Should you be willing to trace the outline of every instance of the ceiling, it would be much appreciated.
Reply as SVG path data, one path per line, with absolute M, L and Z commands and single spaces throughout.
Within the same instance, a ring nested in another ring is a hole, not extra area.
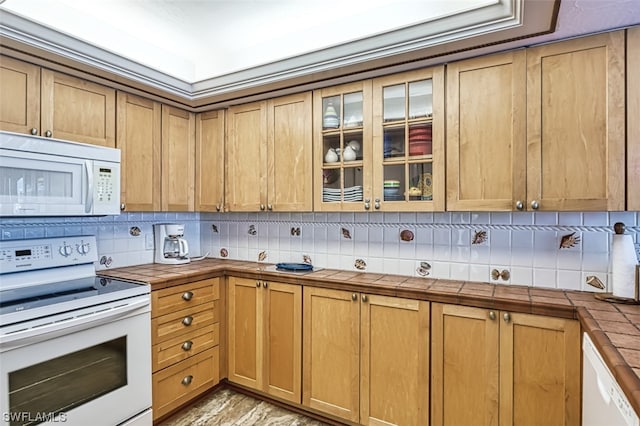
M 82 0 L 0 0 L 0 47 L 6 54 L 25 53 L 145 92 L 155 94 L 193 108 L 236 102 L 262 96 L 267 92 L 296 90 L 423 66 L 510 48 L 640 24 L 640 0 L 437 0 L 325 0 L 321 2 L 306 0 L 104 0 L 99 2 Z

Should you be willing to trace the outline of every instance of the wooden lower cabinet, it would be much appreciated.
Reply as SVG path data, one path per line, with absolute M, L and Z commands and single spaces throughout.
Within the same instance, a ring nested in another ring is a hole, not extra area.
M 284 400 L 299 404 L 301 400 L 302 296 L 302 286 L 296 285 L 235 277 L 228 277 L 228 378 L 230 382 L 246 386 Z
M 220 379 L 220 288 L 219 277 L 171 287 L 160 290 L 152 291 L 152 372 L 153 416 L 155 420 L 161 418 L 217 384 Z
M 431 425 L 501 425 L 558 425 L 577 426 L 581 423 L 580 328 L 578 321 L 527 314 L 514 313 L 462 306 L 433 303 L 431 323 Z
M 428 425 L 429 385 L 429 302 L 318 288 L 304 287 L 303 334 L 304 338 L 303 391 L 303 404 L 311 408 L 356 423 L 367 425 Z

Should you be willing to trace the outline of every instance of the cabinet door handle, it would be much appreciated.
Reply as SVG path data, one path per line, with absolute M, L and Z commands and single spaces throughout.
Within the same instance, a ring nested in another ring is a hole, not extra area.
M 184 342 L 181 347 L 184 351 L 188 351 L 192 348 L 193 342 L 189 340 Z
M 181 385 L 182 384 L 185 386 L 187 386 L 191 384 L 193 380 L 193 376 L 191 375 L 187 375 L 189 376 L 185 376 L 181 381 Z
M 190 326 L 191 325 L 193 321 L 193 317 L 191 316 L 187 316 L 182 320 L 182 324 L 186 326 Z
M 47 130 L 44 135 L 44 136 L 48 138 L 52 137 L 52 132 L 49 130 Z
M 368 300 L 368 298 L 366 294 L 363 294 L 361 298 L 363 302 L 367 302 Z
M 357 299 L 357 294 L 355 293 L 353 293 L 351 298 L 352 298 L 353 301 L 356 301 Z
M 496 315 L 494 311 L 490 311 L 489 314 L 489 316 L 490 320 L 494 320 L 496 319 Z
M 519 210 L 523 210 L 524 206 L 524 204 L 521 200 L 517 200 L 519 201 L 516 201 L 516 209 Z
M 532 209 L 537 210 L 539 207 L 539 202 L 537 200 L 533 200 L 531 203 L 531 205 Z
M 510 314 L 508 313 L 504 313 L 503 316 L 504 321 L 508 323 L 510 320 Z
M 30 134 L 33 135 L 37 135 L 38 131 L 37 128 L 31 128 L 30 130 Z
M 186 301 L 190 301 L 192 299 L 193 295 L 194 294 L 190 291 L 188 291 L 184 293 L 183 292 L 182 299 Z
M 256 281 L 256 287 L 260 288 L 259 287 L 261 286 L 261 282 L 260 281 Z

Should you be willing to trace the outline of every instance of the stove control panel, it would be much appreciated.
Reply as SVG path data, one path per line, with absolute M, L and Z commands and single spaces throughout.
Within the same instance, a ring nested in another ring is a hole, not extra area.
M 90 263 L 97 261 L 97 248 L 95 236 L 75 236 L 73 237 L 65 237 L 27 240 L 0 241 L 0 274 L 33 270 Z

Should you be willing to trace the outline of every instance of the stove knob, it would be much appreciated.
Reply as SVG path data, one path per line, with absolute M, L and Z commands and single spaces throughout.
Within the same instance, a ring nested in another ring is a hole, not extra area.
M 71 255 L 73 252 L 73 247 L 65 243 L 63 243 L 63 245 L 59 247 L 59 252 L 63 257 L 67 257 Z
M 83 255 L 87 255 L 90 251 L 90 245 L 91 244 L 82 242 L 82 243 L 77 245 L 77 250 L 79 254 Z

